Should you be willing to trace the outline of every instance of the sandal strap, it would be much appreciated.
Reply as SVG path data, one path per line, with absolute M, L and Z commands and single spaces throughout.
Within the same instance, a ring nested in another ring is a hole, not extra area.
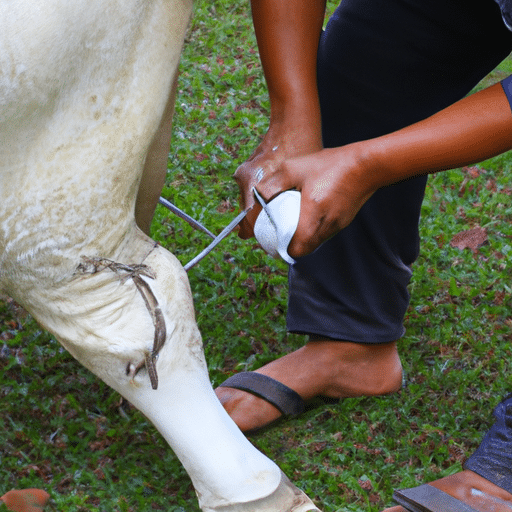
M 305 403 L 298 393 L 276 380 L 272 378 L 262 374 L 254 372 L 242 372 L 232 376 L 220 385 L 220 387 L 228 387 L 242 390 L 248 392 L 265 400 L 273 405 L 285 416 L 296 416 L 302 414 L 305 409 Z

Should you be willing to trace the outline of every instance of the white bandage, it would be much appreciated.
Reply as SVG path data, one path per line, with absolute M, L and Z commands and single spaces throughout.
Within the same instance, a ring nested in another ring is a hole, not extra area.
M 301 192 L 294 190 L 285 191 L 277 196 L 267 204 L 261 197 L 255 189 L 253 190 L 257 198 L 264 208 L 259 215 L 254 226 L 254 234 L 261 246 L 267 253 L 273 257 L 279 256 L 289 264 L 295 263 L 295 261 L 287 252 L 288 246 L 295 233 L 299 220 L 300 212 Z

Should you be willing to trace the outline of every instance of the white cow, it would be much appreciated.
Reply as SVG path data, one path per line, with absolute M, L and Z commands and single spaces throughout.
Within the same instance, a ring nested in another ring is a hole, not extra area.
M 0 2 L 0 289 L 22 304 L 77 359 L 141 410 L 164 436 L 190 474 L 203 511 L 247 512 L 251 511 L 298 512 L 318 510 L 309 499 L 289 482 L 276 465 L 253 447 L 232 422 L 215 397 L 207 373 L 186 273 L 175 258 L 136 228 L 134 211 L 136 206 L 141 225 L 148 222 L 163 175 L 151 173 L 167 156 L 174 83 L 182 45 L 191 10 L 191 0 L 9 0 Z

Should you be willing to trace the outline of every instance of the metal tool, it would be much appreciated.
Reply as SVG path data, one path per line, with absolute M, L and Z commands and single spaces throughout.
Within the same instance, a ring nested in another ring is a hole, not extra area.
M 215 248 L 228 234 L 232 232 L 252 208 L 251 207 L 243 211 L 239 214 L 222 230 L 220 234 L 216 236 L 200 223 L 194 219 L 164 198 L 160 197 L 159 203 L 164 206 L 194 227 L 208 234 L 213 240 L 208 246 L 189 262 L 183 266 L 186 271 L 187 271 L 194 266 Z
M 215 239 L 215 235 L 205 227 L 198 221 L 197 221 L 177 207 L 172 203 L 166 199 L 162 197 L 159 198 L 159 203 L 164 206 L 172 212 L 187 222 L 193 227 L 205 233 L 213 239 Z

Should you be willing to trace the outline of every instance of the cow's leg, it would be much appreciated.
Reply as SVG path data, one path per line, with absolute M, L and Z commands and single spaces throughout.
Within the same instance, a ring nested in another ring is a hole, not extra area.
M 152 389 L 147 371 L 134 378 L 127 374 L 111 384 L 147 416 L 168 442 L 180 459 L 191 478 L 197 493 L 201 509 L 206 512 L 297 512 L 318 511 L 310 499 L 290 482 L 277 466 L 254 447 L 241 432 L 220 404 L 212 388 L 193 311 L 188 282 L 185 272 L 174 256 L 161 248 L 155 248 L 144 261 L 155 273 L 156 279 L 145 279 L 161 304 L 166 322 L 167 340 L 161 351 L 156 366 L 158 374 L 158 389 Z M 124 359 L 119 368 L 124 369 Z
M 169 150 L 171 142 L 172 126 L 172 120 L 174 112 L 178 73 L 176 73 L 165 111 L 157 132 L 149 149 L 145 162 L 136 202 L 135 215 L 137 224 L 142 231 L 149 235 L 150 227 L 161 192 L 165 182 Z
M 239 430 L 218 401 L 210 383 L 195 317 L 187 275 L 175 257 L 134 227 L 117 253 L 108 255 L 108 259 L 95 256 L 83 258 L 73 277 L 58 288 L 37 291 L 38 296 L 30 309 L 43 325 L 54 333 L 71 354 L 144 413 L 165 438 L 185 467 L 197 492 L 202 510 L 212 512 L 304 512 L 316 509 L 310 500 L 290 483 L 275 464 L 255 448 Z M 80 301 L 61 300 L 67 297 L 88 298 Z

